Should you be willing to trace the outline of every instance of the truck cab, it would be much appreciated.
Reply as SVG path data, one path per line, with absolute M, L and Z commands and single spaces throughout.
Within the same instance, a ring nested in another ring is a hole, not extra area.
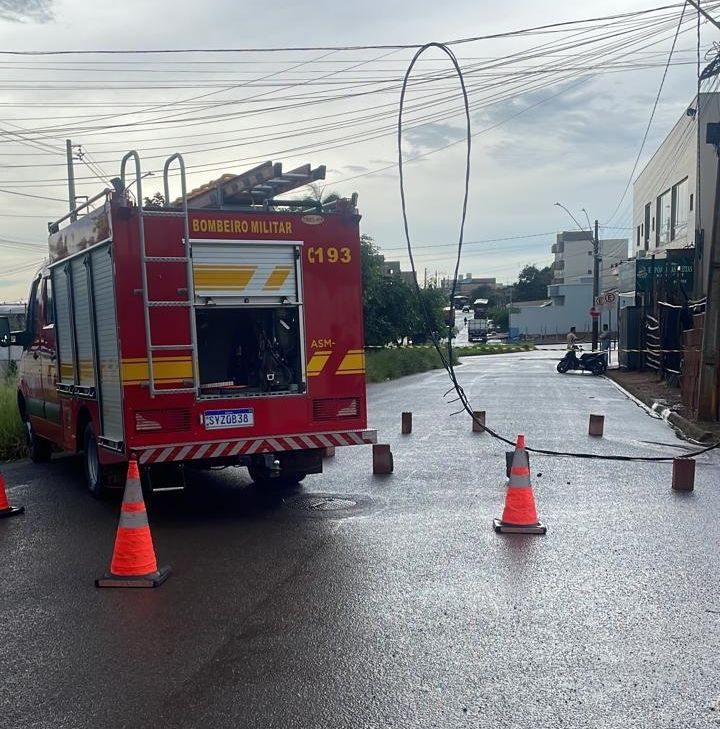
M 6 346 L 21 346 L 23 350 L 19 364 L 17 401 L 19 413 L 23 423 L 31 459 L 36 462 L 49 461 L 52 450 L 52 443 L 59 439 L 61 432 L 60 404 L 56 388 L 57 378 L 57 365 L 52 281 L 47 267 L 43 266 L 34 277 L 29 291 L 26 327 L 21 331 L 10 332 L 6 318 L 1 345 Z

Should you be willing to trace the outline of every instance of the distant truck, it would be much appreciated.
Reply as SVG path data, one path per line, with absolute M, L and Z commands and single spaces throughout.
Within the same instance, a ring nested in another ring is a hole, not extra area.
M 488 307 L 489 303 L 488 299 L 476 299 L 473 303 L 473 319 L 468 321 L 468 341 L 486 343 L 488 336 Z
M 470 319 L 468 322 L 468 342 L 477 342 L 486 343 L 488 336 L 487 319 Z

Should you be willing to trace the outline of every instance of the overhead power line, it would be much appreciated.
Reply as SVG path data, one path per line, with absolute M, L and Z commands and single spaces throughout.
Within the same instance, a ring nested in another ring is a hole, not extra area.
M 678 23 L 676 33 L 671 46 L 651 112 L 642 140 L 629 177 L 622 194 L 613 212 L 608 219 L 607 223 L 612 222 L 624 200 L 635 175 L 654 117 L 664 85 L 677 40 L 679 34 L 683 23 L 687 3 L 683 3 L 680 19 Z
M 327 51 L 396 50 L 417 50 L 423 43 L 411 44 L 379 44 L 357 45 L 319 46 L 244 47 L 214 48 L 141 49 L 102 49 L 24 50 L 1 50 L 0 55 L 17 56 L 101 55 L 153 55 L 194 53 L 266 53 L 289 52 Z M 446 41 L 443 45 L 448 46 L 536 33 L 545 32 L 592 22 L 600 22 L 644 16 L 662 11 L 678 8 L 685 3 L 674 3 L 642 10 L 618 14 L 552 23 L 509 31 Z

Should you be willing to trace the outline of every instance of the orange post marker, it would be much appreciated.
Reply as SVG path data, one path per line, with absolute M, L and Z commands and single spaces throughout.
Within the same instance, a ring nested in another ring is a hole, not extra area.
M 17 515 L 24 513 L 24 507 L 14 507 L 10 505 L 6 494 L 4 477 L 2 473 L 0 473 L 0 518 L 4 518 Z
M 546 534 L 546 528 L 538 519 L 534 496 L 530 478 L 528 454 L 525 448 L 525 440 L 524 435 L 518 435 L 507 488 L 505 506 L 501 519 L 494 519 L 493 525 L 496 532 L 507 533 Z
M 129 462 L 128 471 L 114 549 L 109 573 L 95 581 L 96 587 L 156 587 L 163 583 L 170 573 L 170 567 L 158 568 L 141 487 L 139 471 L 137 461 L 133 459 Z

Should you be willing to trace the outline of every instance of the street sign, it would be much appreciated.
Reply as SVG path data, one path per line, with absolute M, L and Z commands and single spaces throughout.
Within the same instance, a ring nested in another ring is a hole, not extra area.
M 594 302 L 594 307 L 602 307 L 609 306 L 617 302 L 617 291 L 610 291 L 595 297 Z
M 600 316 L 600 312 L 598 311 L 594 308 L 593 307 L 590 311 L 590 314 L 592 318 L 596 318 Z

